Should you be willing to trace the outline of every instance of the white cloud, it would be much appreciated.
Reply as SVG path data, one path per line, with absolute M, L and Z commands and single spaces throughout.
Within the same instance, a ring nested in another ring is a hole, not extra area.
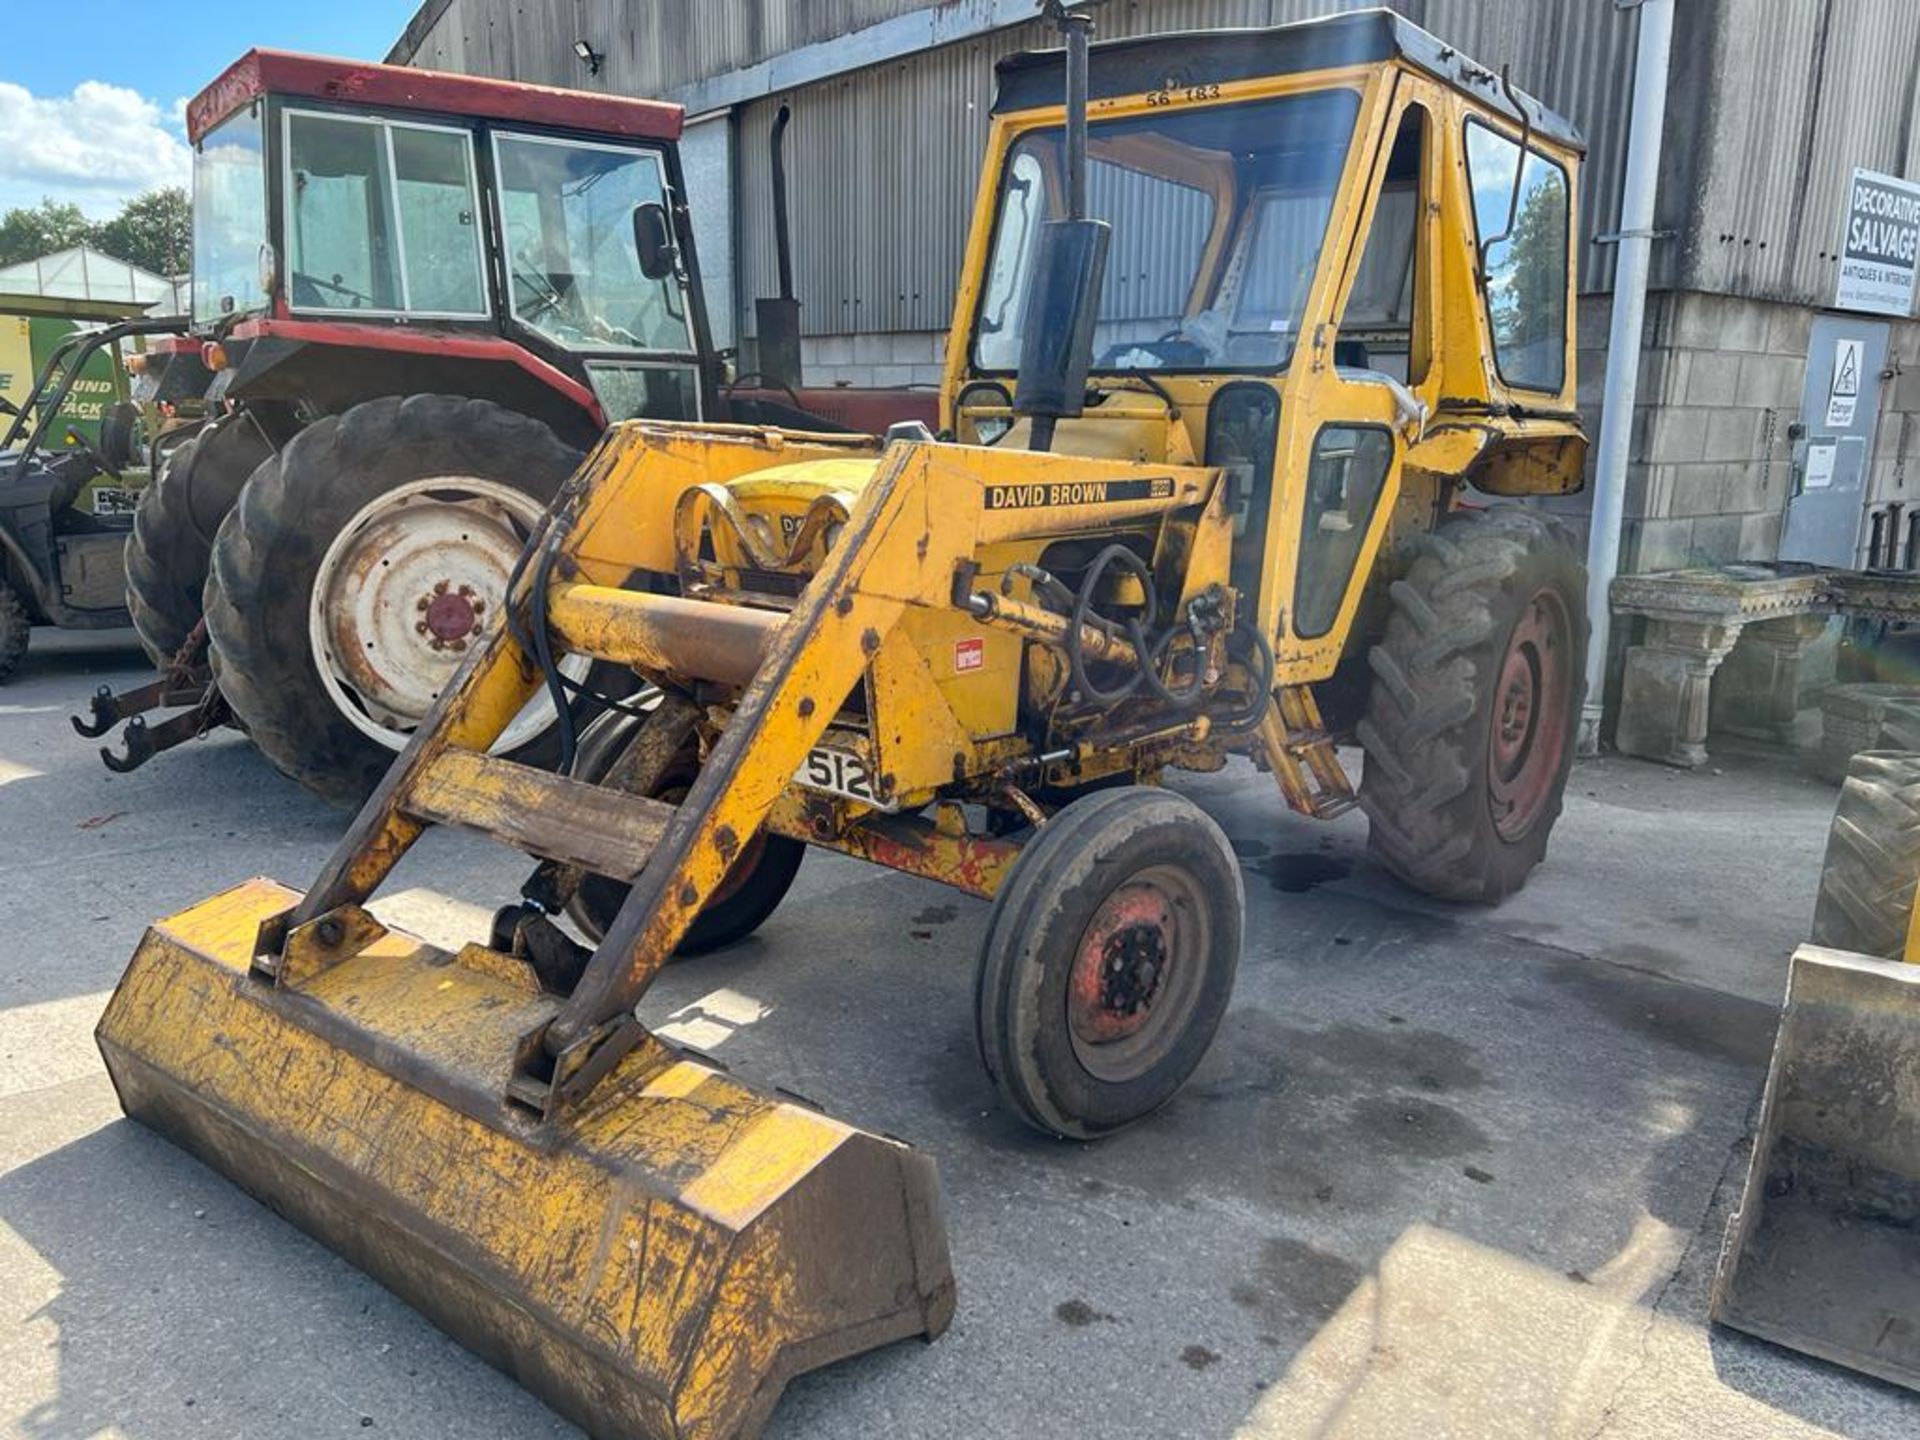
M 157 186 L 189 184 L 192 157 L 180 125 L 180 103 L 168 109 L 130 89 L 96 81 L 83 81 L 66 97 L 38 97 L 16 84 L 0 82 L 0 211 L 15 205 L 33 205 L 43 197 L 77 203 L 92 218 L 110 217 L 126 199 Z

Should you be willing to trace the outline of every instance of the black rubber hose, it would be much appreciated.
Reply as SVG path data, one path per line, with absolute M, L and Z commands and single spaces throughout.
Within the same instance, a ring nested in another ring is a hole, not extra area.
M 1113 544 L 1098 553 L 1086 571 L 1076 596 L 1064 644 L 1073 683 L 1085 700 L 1102 705 L 1116 704 L 1132 696 L 1145 681 L 1152 647 L 1146 633 L 1157 617 L 1157 599 L 1151 573 L 1136 553 L 1123 545 Z M 1117 562 L 1140 578 L 1146 598 L 1145 617 L 1128 621 L 1125 628 L 1141 664 L 1123 684 L 1110 690 L 1096 685 L 1088 674 L 1080 633 L 1090 616 L 1093 594 L 1109 566 Z
M 1229 656 L 1233 655 L 1233 638 L 1244 635 L 1250 639 L 1253 648 L 1261 663 L 1258 682 L 1253 688 L 1247 708 L 1240 713 L 1220 721 L 1218 728 L 1227 734 L 1246 734 L 1258 729 L 1264 718 L 1277 672 L 1277 664 L 1271 644 L 1257 626 L 1248 622 L 1243 618 L 1229 637 Z

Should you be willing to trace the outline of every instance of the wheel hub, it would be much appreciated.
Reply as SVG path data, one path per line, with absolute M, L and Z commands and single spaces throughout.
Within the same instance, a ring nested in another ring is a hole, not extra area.
M 1522 837 L 1538 820 L 1560 774 L 1565 756 L 1571 693 L 1571 623 L 1559 592 L 1543 588 L 1530 598 L 1513 627 L 1497 679 L 1488 752 L 1489 801 L 1496 832 L 1509 843 Z
M 498 482 L 463 476 L 437 476 L 406 483 L 377 498 L 347 522 L 329 545 L 316 576 L 310 604 L 310 640 L 321 681 L 342 714 L 364 733 L 396 751 L 426 716 L 473 645 L 480 643 L 506 592 L 507 581 L 542 508 L 537 500 Z M 508 728 L 497 748 L 511 749 L 527 742 L 553 721 L 552 702 L 540 696 Z
M 471 585 L 463 584 L 453 589 L 449 580 L 439 579 L 431 592 L 418 598 L 416 608 L 424 617 L 416 626 L 416 631 L 430 634 L 433 649 L 463 641 L 478 634 L 481 628 L 480 615 L 485 608 L 485 601 L 476 595 Z
M 1073 968 L 1069 1005 L 1072 1028 L 1078 1038 L 1092 1044 L 1109 1044 L 1137 1034 L 1148 1024 L 1172 966 L 1174 921 L 1166 897 L 1151 885 L 1125 885 L 1106 900 L 1085 933 Z

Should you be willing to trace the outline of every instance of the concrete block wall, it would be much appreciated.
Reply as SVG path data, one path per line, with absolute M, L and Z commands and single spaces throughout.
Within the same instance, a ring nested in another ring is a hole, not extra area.
M 938 387 L 943 377 L 947 335 L 946 331 L 882 334 L 802 337 L 802 359 L 805 381 L 812 386 L 846 385 L 858 388 Z

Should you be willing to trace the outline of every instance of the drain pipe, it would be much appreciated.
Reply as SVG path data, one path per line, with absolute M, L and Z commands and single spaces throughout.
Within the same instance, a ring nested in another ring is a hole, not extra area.
M 1587 757 L 1598 753 L 1609 651 L 1610 586 L 1618 571 L 1626 476 L 1636 399 L 1648 275 L 1654 234 L 1655 204 L 1666 101 L 1674 0 L 1640 0 L 1633 92 L 1600 435 L 1596 459 L 1588 556 L 1588 614 L 1590 633 L 1587 655 L 1585 700 L 1579 728 L 1578 753 Z

